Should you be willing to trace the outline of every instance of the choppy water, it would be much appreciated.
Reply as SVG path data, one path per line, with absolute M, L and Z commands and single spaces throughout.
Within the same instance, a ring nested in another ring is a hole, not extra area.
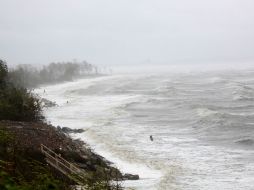
M 49 121 L 56 125 L 86 129 L 86 132 L 78 136 L 90 143 L 95 150 L 112 159 L 124 170 L 139 173 L 142 179 L 137 182 L 127 182 L 125 186 L 131 186 L 137 189 L 182 189 L 186 190 L 201 189 L 209 190 L 220 189 L 237 189 L 247 190 L 254 189 L 254 69 L 253 71 L 209 72 L 181 74 L 145 75 L 126 75 L 108 76 L 91 79 L 87 79 L 43 88 L 36 90 L 42 96 L 58 103 L 59 107 L 46 109 L 45 113 Z M 155 138 L 152 143 L 149 138 L 151 134 Z M 47 93 L 42 93 L 45 88 Z

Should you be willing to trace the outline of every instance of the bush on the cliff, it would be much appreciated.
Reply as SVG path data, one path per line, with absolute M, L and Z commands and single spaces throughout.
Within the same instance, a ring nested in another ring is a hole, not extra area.
M 25 88 L 21 88 L 15 87 L 16 85 L 12 83 L 8 80 L 8 69 L 6 64 L 4 61 L 0 60 L 0 120 L 5 120 L 26 121 L 33 121 L 40 120 L 42 117 L 41 110 L 41 106 L 38 98 L 37 98 Z
M 0 61 L 0 90 L 4 89 L 6 87 L 6 83 L 8 72 L 7 66 L 5 62 L 1 60 Z

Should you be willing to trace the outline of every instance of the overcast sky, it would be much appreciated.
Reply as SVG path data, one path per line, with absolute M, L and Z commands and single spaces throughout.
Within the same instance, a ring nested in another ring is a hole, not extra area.
M 155 64 L 195 63 L 243 61 L 254 61 L 254 0 L 248 0 L 89 0 L 0 0 L 0 58 L 5 59 L 10 64 L 26 63 L 45 64 L 53 61 L 76 60 L 85 60 L 97 64 L 125 64 L 150 63 Z

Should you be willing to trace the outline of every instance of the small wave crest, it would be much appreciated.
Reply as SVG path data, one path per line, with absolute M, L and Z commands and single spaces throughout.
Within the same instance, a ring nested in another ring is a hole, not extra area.
M 250 101 L 254 100 L 254 89 L 251 87 L 247 85 L 242 83 L 232 82 L 227 85 L 228 87 L 228 88 L 232 89 L 233 100 L 240 101 Z
M 198 115 L 202 117 L 205 117 L 216 114 L 219 112 L 206 108 L 199 108 L 196 110 Z
M 236 131 L 237 130 L 238 130 L 240 123 L 242 123 L 245 121 L 252 121 L 253 115 L 251 114 L 243 114 L 231 113 L 219 110 L 214 110 L 207 108 L 199 108 L 195 111 L 197 111 L 197 115 L 198 117 L 194 122 L 194 126 L 199 128 L 210 129 L 215 127 L 216 129 L 213 130 L 232 130 L 234 127 Z

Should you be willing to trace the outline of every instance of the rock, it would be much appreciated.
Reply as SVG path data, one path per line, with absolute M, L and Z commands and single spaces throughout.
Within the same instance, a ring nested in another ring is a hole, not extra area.
M 86 130 L 80 129 L 73 129 L 66 127 L 62 127 L 61 130 L 62 132 L 67 133 L 82 133 Z
M 127 173 L 123 175 L 123 180 L 139 180 L 139 175 L 129 174 Z
M 75 163 L 77 164 L 79 168 L 84 169 L 88 169 L 88 168 L 87 164 L 83 163 Z
M 41 100 L 43 107 L 53 107 L 57 106 L 56 102 L 53 102 L 44 98 L 41 99 Z
M 17 126 L 11 126 L 13 127 L 21 129 L 24 127 L 20 125 L 15 125 Z

